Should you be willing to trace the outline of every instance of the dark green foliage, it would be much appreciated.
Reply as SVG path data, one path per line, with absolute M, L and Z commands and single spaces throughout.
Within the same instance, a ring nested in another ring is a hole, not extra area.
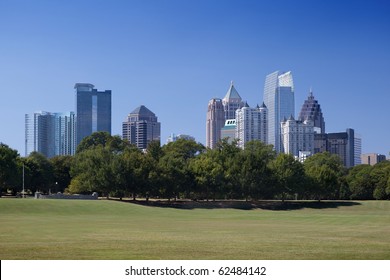
M 215 149 L 207 149 L 202 145 L 193 141 L 181 139 L 161 147 L 159 141 L 152 141 L 144 152 L 117 136 L 112 136 L 104 132 L 96 132 L 82 141 L 75 156 L 59 156 L 48 160 L 42 155 L 35 152 L 26 158 L 20 158 L 16 151 L 0 143 L 0 185 L 2 191 L 10 190 L 14 193 L 22 190 L 22 170 L 24 165 L 25 175 L 25 189 L 31 191 L 85 193 L 97 192 L 101 195 L 123 197 L 163 198 L 172 199 L 180 198 L 193 199 L 244 199 L 248 200 L 269 199 L 314 199 L 318 200 L 331 199 L 390 199 L 390 161 L 385 161 L 374 166 L 362 165 L 345 170 L 338 156 L 327 153 L 319 153 L 310 157 L 302 164 L 290 155 L 282 154 L 277 155 L 271 146 L 258 141 L 253 141 L 246 143 L 245 149 L 238 148 L 236 140 L 230 143 L 225 139 L 221 140 Z

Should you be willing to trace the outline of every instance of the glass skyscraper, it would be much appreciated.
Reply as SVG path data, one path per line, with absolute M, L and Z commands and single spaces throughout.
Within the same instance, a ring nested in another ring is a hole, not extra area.
M 300 112 L 298 119 L 299 120 L 301 121 L 310 120 L 314 122 L 314 129 L 315 133 L 325 133 L 325 123 L 324 119 L 320 105 L 313 95 L 312 91 L 311 89 L 307 100 L 305 100 Z
M 281 121 L 285 118 L 287 119 L 295 115 L 294 94 L 294 88 L 292 75 L 291 71 L 285 72 L 276 71 L 266 76 L 264 91 L 264 102 L 268 110 L 268 144 L 272 144 L 276 152 L 282 152 L 281 141 Z
M 74 112 L 60 113 L 52 113 L 43 111 L 39 111 L 34 113 L 25 115 L 25 156 L 28 156 L 30 153 L 35 151 L 41 153 L 49 158 L 59 155 L 73 155 L 75 152 L 75 116 Z
M 111 90 L 99 91 L 93 87 L 94 85 L 87 83 L 76 83 L 74 87 L 76 92 L 76 146 L 80 143 L 82 139 L 90 135 L 94 132 L 101 131 L 107 132 L 111 134 Z

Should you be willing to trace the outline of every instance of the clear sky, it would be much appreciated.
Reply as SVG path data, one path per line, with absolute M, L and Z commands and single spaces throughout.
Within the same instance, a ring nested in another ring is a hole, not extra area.
M 239 94 L 252 106 L 262 102 L 265 75 L 277 70 L 293 72 L 297 116 L 310 88 L 321 105 L 325 120 L 327 132 L 341 132 L 350 127 L 363 138 L 363 151 L 388 154 L 390 150 L 390 3 L 386 0 L 325 1 L 307 0 L 284 1 L 262 0 L 171 0 L 149 1 L 90 0 L 44 1 L 0 0 L 0 141 L 24 154 L 24 114 L 36 111 L 62 112 L 75 110 L 74 84 L 78 82 L 91 83 L 99 90 L 112 89 L 112 134 L 121 135 L 121 125 L 128 113 L 140 105 L 145 105 L 156 114 L 162 125 L 162 144 L 171 133 L 192 135 L 200 142 L 205 143 L 205 127 L 207 104 L 211 97 L 224 97 L 232 79 Z

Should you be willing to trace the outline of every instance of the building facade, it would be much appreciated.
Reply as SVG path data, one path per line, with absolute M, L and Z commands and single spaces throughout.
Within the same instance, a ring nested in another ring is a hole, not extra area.
M 134 110 L 128 115 L 126 120 L 122 123 L 122 135 L 123 139 L 127 139 L 131 143 L 136 145 L 139 149 L 143 150 L 147 148 L 148 144 L 152 141 L 160 141 L 161 137 L 161 125 L 156 115 L 151 111 L 143 105 L 141 105 Z
M 268 117 L 267 115 L 268 111 L 264 103 L 262 105 L 255 108 L 250 108 L 247 103 L 246 105 L 240 109 L 236 110 L 236 137 L 234 137 L 238 139 L 238 146 L 244 149 L 246 142 L 253 140 L 259 140 L 267 144 L 268 130 L 268 125 L 267 121 Z
M 305 100 L 300 112 L 298 119 L 298 120 L 302 121 L 309 120 L 313 121 L 314 127 L 314 132 L 317 133 L 325 133 L 325 123 L 324 119 L 320 105 L 316 99 L 315 99 L 311 90 L 307 99 L 308 100 Z
M 281 123 L 281 132 L 282 148 L 282 152 L 293 155 L 297 158 L 306 157 L 314 153 L 314 122 L 310 120 L 300 121 L 302 120 L 295 120 L 291 115 L 289 119 L 284 119 Z
M 381 154 L 371 153 L 361 154 L 361 163 L 364 164 L 372 165 L 372 166 L 378 163 L 386 160 L 386 156 Z
M 228 143 L 232 144 L 231 143 L 236 139 L 236 127 L 237 127 L 236 123 L 236 119 L 229 119 L 225 121 L 225 125 L 224 126 L 221 130 L 221 139 L 227 139 Z
M 221 130 L 224 125 L 225 121 L 225 116 L 222 101 L 220 98 L 214 98 L 209 101 L 206 122 L 206 147 L 211 149 L 215 148 L 217 144 L 221 139 Z
M 76 83 L 74 87 L 76 95 L 76 146 L 80 143 L 82 139 L 98 131 L 104 131 L 111 134 L 111 90 L 99 91 L 93 87 L 94 85 L 87 83 Z
M 172 133 L 169 137 L 168 136 L 167 143 L 169 143 L 174 142 L 180 139 L 191 140 L 191 141 L 195 141 L 195 138 L 192 136 L 184 134 L 180 134 L 176 135 Z
M 241 97 L 235 88 L 232 81 L 228 90 L 225 96 L 222 100 L 223 107 L 225 120 L 231 119 L 235 119 L 236 115 L 236 110 L 241 108 L 244 106 L 244 102 L 243 102 Z
M 60 113 L 52 113 L 43 111 L 39 111 L 34 113 L 25 115 L 25 156 L 28 156 L 32 152 L 36 151 L 44 155 L 49 158 L 59 155 L 74 155 L 76 146 L 75 145 L 75 116 L 74 112 Z
M 354 130 L 349 128 L 346 132 L 318 134 L 314 134 L 315 148 L 315 153 L 322 152 L 328 152 L 332 154 L 338 155 L 342 161 L 345 167 L 349 168 L 355 166 L 355 141 Z
M 272 144 L 276 152 L 281 152 L 282 148 L 281 141 L 281 128 L 280 124 L 283 119 L 295 115 L 294 90 L 293 78 L 291 71 L 285 72 L 276 71 L 266 76 L 264 90 L 264 102 L 268 110 L 268 144 Z

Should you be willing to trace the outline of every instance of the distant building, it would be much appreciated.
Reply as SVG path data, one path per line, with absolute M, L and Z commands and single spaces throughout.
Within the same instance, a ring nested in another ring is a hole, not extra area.
M 328 151 L 329 153 L 338 155 L 342 161 L 345 167 L 351 167 L 355 166 L 355 144 L 354 129 L 347 129 L 346 132 L 335 133 L 321 134 L 314 134 L 315 148 L 315 153 Z
M 104 131 L 111 134 L 111 90 L 99 91 L 93 87 L 94 85 L 87 83 L 76 83 L 74 87 L 76 95 L 76 146 L 80 143 L 82 139 L 98 131 Z
M 30 153 L 35 151 L 41 153 L 49 158 L 59 155 L 74 155 L 76 146 L 75 143 L 75 116 L 74 112 L 60 113 L 54 113 L 42 111 L 39 111 L 34 113 L 25 115 L 25 156 L 28 156 Z
M 208 106 L 207 116 L 206 123 L 206 147 L 211 149 L 215 148 L 217 143 L 221 140 L 221 130 L 224 125 L 225 121 L 224 112 L 222 101 L 220 98 L 214 98 L 209 101 Z
M 227 138 L 229 143 L 231 144 L 236 138 L 236 127 L 237 127 L 236 123 L 236 119 L 229 119 L 225 121 L 225 125 L 224 126 L 221 130 L 221 139 L 223 139 Z
M 282 149 L 281 140 L 281 128 L 280 124 L 283 119 L 295 115 L 294 90 L 293 78 L 291 71 L 285 72 L 276 71 L 266 76 L 264 90 L 264 102 L 268 110 L 268 144 L 272 144 L 276 152 L 280 153 Z
M 362 154 L 361 157 L 361 163 L 364 164 L 372 165 L 372 166 L 378 163 L 386 160 L 386 156 L 381 154 L 372 153 L 368 153 L 366 154 Z
M 252 140 L 259 140 L 267 144 L 268 129 L 267 118 L 268 109 L 263 102 L 262 107 L 258 106 L 255 108 L 250 108 L 248 104 L 241 108 L 236 111 L 236 134 L 235 138 L 238 138 L 238 147 L 244 148 L 246 143 Z
M 161 135 L 161 125 L 158 121 L 156 115 L 151 111 L 143 105 L 132 111 L 122 125 L 122 135 L 123 139 L 127 139 L 130 143 L 135 144 L 138 148 L 142 150 L 147 148 L 148 144 L 153 140 L 160 141 Z
M 174 135 L 176 134 L 172 134 L 168 137 L 167 142 L 167 143 L 174 142 L 178 140 L 178 139 L 182 139 L 195 141 L 195 138 L 189 135 L 182 134 Z
M 306 157 L 314 153 L 314 122 L 311 120 L 307 120 L 303 121 L 294 119 L 291 115 L 289 119 L 284 119 L 281 123 L 281 132 L 282 152 L 292 155 L 296 157 Z
M 228 90 L 225 96 L 222 100 L 223 107 L 224 111 L 224 116 L 225 120 L 231 119 L 235 119 L 236 115 L 236 110 L 241 108 L 244 106 L 244 102 L 243 102 L 241 97 L 235 88 L 232 81 Z
M 362 164 L 361 158 L 362 152 L 362 139 L 360 135 L 357 135 L 355 132 L 354 145 L 354 164 L 355 166 L 361 164 Z
M 324 119 L 320 105 L 313 95 L 312 91 L 311 89 L 308 98 L 304 103 L 302 107 L 299 115 L 298 120 L 302 121 L 309 120 L 313 121 L 314 127 L 314 132 L 317 133 L 325 133 L 325 123 Z

